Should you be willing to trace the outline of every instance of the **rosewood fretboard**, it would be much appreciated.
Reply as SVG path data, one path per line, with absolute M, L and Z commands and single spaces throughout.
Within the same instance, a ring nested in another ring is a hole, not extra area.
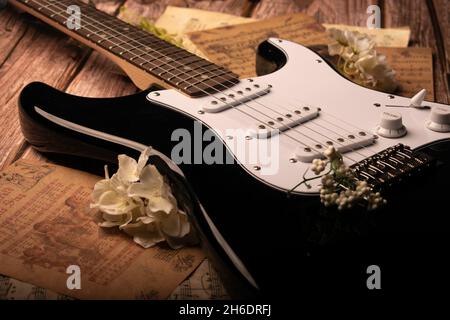
M 238 76 L 230 71 L 188 52 L 138 28 L 100 11 L 91 6 L 75 0 L 15 0 L 67 29 L 67 21 L 73 12 L 67 8 L 73 4 L 80 8 L 80 23 L 79 28 L 70 30 L 76 34 L 128 62 L 160 79 L 171 86 L 177 88 L 191 96 L 201 96 L 223 90 L 238 82 Z

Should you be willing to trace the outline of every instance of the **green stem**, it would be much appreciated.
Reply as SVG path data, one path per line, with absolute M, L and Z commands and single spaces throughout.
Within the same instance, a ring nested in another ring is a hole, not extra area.
M 321 178 L 326 175 L 330 174 L 332 170 L 331 169 L 326 173 L 319 176 L 314 177 L 310 178 L 305 178 L 305 176 L 309 169 L 307 170 L 306 170 L 303 176 L 304 179 L 299 183 L 293 187 L 293 188 L 288 191 L 288 196 L 296 189 L 303 184 L 306 184 L 307 182 Z

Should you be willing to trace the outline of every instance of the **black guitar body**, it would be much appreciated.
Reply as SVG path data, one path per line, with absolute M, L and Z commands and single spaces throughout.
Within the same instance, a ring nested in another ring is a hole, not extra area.
M 161 158 L 155 156 L 150 159 L 170 179 L 175 192 L 184 199 L 203 244 L 231 295 L 238 298 L 253 297 L 279 297 L 291 291 L 309 294 L 335 292 L 371 293 L 366 284 L 368 266 L 375 265 L 380 267 L 382 292 L 401 293 L 444 286 L 449 265 L 447 260 L 449 238 L 448 189 L 450 174 L 448 144 L 443 143 L 423 150 L 435 158 L 435 167 L 391 189 L 385 195 L 389 203 L 384 209 L 372 212 L 357 209 L 350 211 L 325 210 L 317 197 L 289 195 L 261 183 L 251 176 L 238 164 L 180 164 L 186 179 L 171 170 Z M 146 98 L 147 92 L 120 98 L 84 98 L 66 94 L 41 83 L 32 83 L 23 89 L 20 99 L 20 119 L 25 139 L 39 151 L 52 155 L 73 155 L 73 164 L 77 163 L 75 156 L 99 160 L 91 163 L 90 168 L 98 174 L 103 173 L 103 163 L 115 163 L 118 154 L 123 153 L 138 158 L 138 151 L 65 128 L 46 119 L 35 111 L 35 106 L 58 117 L 85 127 L 148 145 L 170 157 L 171 151 L 178 141 L 171 141 L 172 132 L 179 127 L 194 131 L 194 120 L 184 115 L 150 103 Z M 217 229 L 240 260 L 257 285 L 257 288 L 242 273 L 221 245 L 199 206 L 199 201 Z M 274 65 L 281 65 L 283 61 L 276 61 Z

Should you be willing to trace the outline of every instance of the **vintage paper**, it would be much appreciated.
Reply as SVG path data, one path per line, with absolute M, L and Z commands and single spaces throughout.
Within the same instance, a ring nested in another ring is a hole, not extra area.
M 233 71 L 242 77 L 249 77 L 255 75 L 255 67 L 256 47 L 263 41 L 271 37 L 277 37 L 307 45 L 322 44 L 327 43 L 327 36 L 322 26 L 315 21 L 315 19 L 304 14 L 298 13 L 244 24 L 219 28 L 196 32 L 188 33 L 189 38 L 202 53 L 212 61 Z
M 20 160 L 0 173 L 0 273 L 68 296 L 86 299 L 166 299 L 171 293 L 204 259 L 202 251 L 196 247 L 174 250 L 162 245 L 147 250 L 133 242 L 131 238 L 116 229 L 104 229 L 97 226 L 96 211 L 89 208 L 91 190 L 98 177 L 79 171 L 49 164 Z M 65 272 L 69 265 L 78 265 L 81 271 L 81 289 L 68 290 L 66 283 L 69 275 Z
M 170 300 L 223 300 L 230 299 L 217 273 L 209 261 L 206 258 L 191 275 L 176 288 L 168 298 Z M 69 297 L 44 288 L 35 286 L 12 278 L 0 275 L 0 300 L 63 300 L 74 299 Z
M 189 32 L 200 31 L 215 28 L 252 22 L 257 20 L 251 18 L 247 18 L 216 12 L 197 9 L 168 6 L 165 11 L 155 23 L 156 27 L 165 29 L 170 34 L 174 34 L 182 40 L 182 44 L 185 49 L 202 57 L 202 52 L 197 49 L 186 34 Z
M 262 41 L 272 36 L 281 38 L 306 45 L 321 44 L 326 44 L 328 40 L 321 26 L 317 24 L 313 18 L 302 14 L 279 17 L 241 25 L 213 29 L 199 32 L 188 33 L 188 35 L 197 48 L 210 60 L 217 64 L 225 66 L 244 78 L 256 75 L 255 66 L 256 47 Z M 434 100 L 432 54 L 430 48 L 406 48 L 378 47 L 376 51 L 386 55 L 389 64 L 396 72 L 396 78 L 400 85 L 397 94 L 405 96 L 412 96 L 423 88 L 427 90 L 427 99 Z M 392 37 L 381 35 L 380 43 L 392 45 L 406 45 L 409 38 L 409 30 L 401 28 L 396 30 L 398 34 L 392 34 Z M 377 29 L 376 32 L 384 33 L 383 29 Z
M 411 47 L 409 48 L 377 48 L 377 52 L 385 55 L 389 64 L 396 72 L 396 78 L 400 86 L 397 94 L 408 97 L 412 97 L 422 89 L 427 89 L 427 94 L 426 99 L 434 102 L 434 88 L 433 71 L 432 52 L 430 48 L 419 48 Z
M 366 34 L 372 36 L 375 42 L 377 47 L 407 47 L 410 37 L 411 30 L 407 27 L 397 28 L 375 28 L 371 29 L 363 27 L 335 24 L 322 24 L 326 29 L 335 28 L 341 30 L 346 30 L 355 31 Z
M 208 259 L 205 259 L 193 274 L 181 284 L 177 288 L 170 296 L 169 299 L 174 300 L 226 300 L 230 298 L 225 289 L 218 274 L 210 263 Z

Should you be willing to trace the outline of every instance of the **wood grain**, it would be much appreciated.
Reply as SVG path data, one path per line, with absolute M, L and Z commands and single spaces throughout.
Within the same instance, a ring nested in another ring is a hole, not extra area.
M 26 30 L 27 26 L 26 21 L 20 17 L 18 13 L 8 7 L 0 11 L 0 68 L 4 63 L 11 52 L 19 42 L 23 36 Z
M 27 158 L 41 158 L 36 152 L 30 152 L 21 132 L 17 112 L 17 100 L 21 89 L 28 83 L 34 81 L 42 81 L 62 90 L 68 87 L 71 82 L 82 68 L 92 51 L 87 48 L 77 45 L 67 37 L 27 15 L 20 13 L 10 6 L 0 12 L 1 23 L 9 26 L 4 37 L 0 38 L 0 48 L 5 49 L 0 55 L 0 59 L 4 57 L 0 62 L 0 87 L 8 90 L 0 90 L 0 127 L 2 131 L 0 138 L 0 169 L 25 154 Z M 105 10 L 116 11 L 122 1 L 99 1 Z M 15 38 L 19 39 L 15 45 L 14 41 Z
M 448 0 L 434 0 L 431 4 L 432 8 L 434 11 L 434 16 L 436 20 L 437 25 L 435 29 L 437 32 L 438 41 L 442 46 L 442 55 L 441 59 L 446 62 L 443 63 L 444 71 L 446 76 L 447 84 L 447 92 L 450 91 L 450 10 L 449 6 L 450 4 Z
M 366 12 L 368 6 L 372 4 L 378 4 L 378 1 L 374 0 L 350 0 L 346 1 L 326 0 L 273 0 L 261 0 L 257 5 L 252 15 L 252 17 L 260 19 L 292 12 L 302 12 L 307 14 L 316 18 L 318 22 L 325 23 L 338 23 L 362 26 L 366 26 L 366 22 L 368 16 Z
M 227 13 L 237 15 L 246 15 L 250 5 L 249 0 L 215 0 L 211 1 L 201 0 L 143 0 L 139 1 L 133 0 L 127 0 L 124 5 L 126 9 L 141 16 L 145 17 L 151 21 L 156 21 L 159 16 L 163 13 L 166 7 L 170 5 L 173 6 L 194 8 Z
M 30 25 L 25 34 L 8 58 L 0 70 L 0 88 L 8 88 L 0 91 L 0 106 L 1 110 L 0 127 L 4 133 L 0 137 L 0 167 L 5 166 L 15 159 L 17 153 L 21 148 L 24 141 L 20 129 L 17 112 L 17 100 L 21 89 L 28 83 L 34 81 L 42 81 L 62 90 L 74 75 L 79 65 L 83 60 L 88 52 L 68 42 L 66 37 L 52 30 L 42 32 L 43 26 Z
M 425 1 L 419 0 L 386 0 L 382 11 L 384 24 L 384 27 L 397 27 L 407 25 L 411 28 L 411 37 L 410 46 L 425 47 L 430 47 L 433 52 L 434 61 L 433 65 L 434 71 L 435 95 L 436 101 L 443 103 L 449 103 L 449 94 L 448 90 L 444 64 L 439 54 L 439 50 L 430 10 Z

